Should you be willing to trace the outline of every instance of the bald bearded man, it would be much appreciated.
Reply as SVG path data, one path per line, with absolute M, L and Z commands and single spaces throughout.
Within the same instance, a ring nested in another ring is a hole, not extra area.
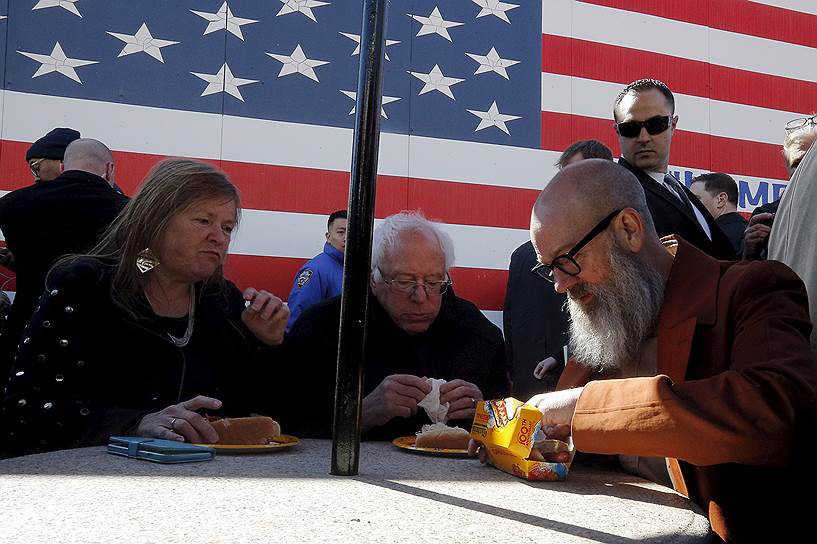
M 532 213 L 531 235 L 540 263 L 536 271 L 567 296 L 571 320 L 570 340 L 574 357 L 563 372 L 558 391 L 535 396 L 529 402 L 540 407 L 545 425 L 569 426 L 578 451 L 620 455 L 625 465 L 640 475 L 669 482 L 708 512 L 713 531 L 724 541 L 750 541 L 771 533 L 777 542 L 808 528 L 808 518 L 798 514 L 798 497 L 810 490 L 816 476 L 812 458 L 817 426 L 817 360 L 808 347 L 810 325 L 803 282 L 786 266 L 775 262 L 719 262 L 679 238 L 663 244 L 656 233 L 641 186 L 630 172 L 606 160 L 587 160 L 560 171 L 540 195 Z

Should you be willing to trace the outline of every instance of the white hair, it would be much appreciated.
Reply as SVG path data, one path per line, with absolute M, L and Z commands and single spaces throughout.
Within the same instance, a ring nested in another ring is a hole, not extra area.
M 378 270 L 388 254 L 398 245 L 403 234 L 410 232 L 417 232 L 425 234 L 431 238 L 436 239 L 445 258 L 445 268 L 447 272 L 454 262 L 454 244 L 449 234 L 444 231 L 435 223 L 430 221 L 419 211 L 402 211 L 402 212 L 386 217 L 374 232 L 373 237 L 371 267 L 372 274 L 379 275 Z
M 791 169 L 795 151 L 799 151 L 804 154 L 817 139 L 817 125 L 813 124 L 807 124 L 787 133 L 783 146 L 783 153 L 787 164 Z

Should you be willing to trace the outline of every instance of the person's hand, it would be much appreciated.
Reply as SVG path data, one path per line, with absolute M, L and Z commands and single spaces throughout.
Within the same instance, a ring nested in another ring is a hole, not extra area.
M 534 460 L 555 463 L 566 463 L 570 462 L 571 453 L 567 451 L 553 451 L 551 443 L 538 442 L 544 449 L 536 449 L 535 443 L 528 458 Z M 545 438 L 559 440 L 566 443 L 569 439 L 571 430 L 569 425 L 549 425 L 542 428 Z M 487 449 L 483 443 L 477 440 L 471 439 L 468 445 L 468 453 L 471 457 L 477 456 L 480 462 L 484 464 L 490 462 L 487 453 Z
M 555 463 L 566 463 L 570 461 L 571 453 L 568 451 L 555 451 L 553 442 L 546 442 L 538 441 L 534 443 L 531 453 L 530 458 L 543 461 Z M 571 434 L 571 425 L 559 425 L 542 425 L 541 430 L 545 440 L 558 440 L 567 444 Z
M 467 449 L 469 456 L 477 456 L 480 462 L 484 464 L 488 462 L 487 452 L 485 447 L 483 443 L 472 438 L 469 441 Z
M 194 410 L 205 409 L 215 410 L 220 408 L 222 404 L 220 400 L 200 395 L 192 399 L 168 407 L 158 412 L 148 414 L 143 417 L 138 426 L 137 432 L 138 436 L 152 437 L 190 443 L 216 443 L 219 439 L 218 434 L 206 418 L 198 414 Z
M 432 390 L 427 378 L 401 374 L 395 374 L 387 377 L 368 395 L 363 399 L 362 414 L 362 426 L 364 431 L 384 424 L 396 417 L 408 418 L 417 413 L 418 408 L 417 404 Z
M 454 380 L 448 381 L 440 386 L 440 404 L 443 405 L 447 402 L 449 405 L 447 416 L 447 420 L 473 419 L 475 412 L 476 402 L 483 399 L 483 394 L 475 384 L 459 379 Z
M 535 395 L 525 403 L 534 406 L 538 408 L 542 414 L 542 426 L 566 425 L 570 426 L 578 399 L 583 390 L 583 387 Z
M 539 362 L 533 372 L 534 377 L 541 380 L 547 373 L 560 364 L 555 358 L 551 356 Z
M 242 320 L 259 341 L 270 346 L 278 345 L 282 343 L 289 315 L 289 309 L 279 298 L 264 290 L 258 291 L 251 287 L 244 290 L 243 297 L 248 304 L 242 314 Z
M 751 217 L 744 233 L 744 249 L 743 260 L 760 260 L 761 252 L 766 248 L 772 227 L 765 223 L 773 221 L 775 214 L 771 213 L 760 213 Z
M 547 448 L 552 445 L 539 443 L 543 445 L 544 449 L 540 450 L 536 450 L 536 443 L 529 458 L 542 461 L 556 463 L 568 463 L 570 460 L 570 452 L 562 451 L 556 452 Z M 570 439 L 571 429 L 569 425 L 546 425 L 541 427 L 545 438 L 559 440 L 566 443 Z M 469 456 L 477 456 L 482 464 L 488 463 L 487 449 L 483 443 L 472 438 L 467 446 Z
M 6 247 L 2 247 L 0 250 L 0 266 L 4 267 L 11 271 L 16 271 L 15 260 L 14 256 L 10 250 Z

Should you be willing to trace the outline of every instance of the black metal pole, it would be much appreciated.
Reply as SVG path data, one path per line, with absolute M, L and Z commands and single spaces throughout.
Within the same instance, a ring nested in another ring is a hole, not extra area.
M 336 381 L 331 475 L 358 475 L 361 422 L 362 388 L 368 292 L 380 130 L 380 114 L 382 98 L 382 66 L 384 54 L 385 23 L 388 0 L 364 0 L 359 71 L 356 101 L 356 112 L 350 183 L 349 208 L 343 280 Z

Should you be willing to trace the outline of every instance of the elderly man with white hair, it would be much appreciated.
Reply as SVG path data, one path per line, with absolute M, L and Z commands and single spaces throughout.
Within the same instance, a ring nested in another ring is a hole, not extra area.
M 454 295 L 448 271 L 454 260 L 453 244 L 449 236 L 418 212 L 403 212 L 386 218 L 374 233 L 363 391 L 362 425 L 365 439 L 392 439 L 417 432 L 430 419 L 418 405 L 431 390 L 430 378 L 447 380 L 439 387 L 440 404 L 448 404 L 448 420 L 470 428 L 477 400 L 506 396 L 510 390 L 501 332 L 471 303 Z M 307 437 L 329 437 L 331 430 L 340 309 L 340 298 L 335 298 L 308 309 L 295 324 L 285 342 L 290 360 L 287 370 L 291 388 L 301 395 L 308 390 L 308 402 L 298 402 L 298 410 L 275 410 L 284 420 L 282 424 L 288 431 Z
M 817 139 L 817 114 L 812 116 L 794 119 L 785 124 L 786 136 L 784 140 L 782 152 L 792 182 L 807 153 Z M 777 211 L 783 200 L 782 198 L 760 206 L 753 211 L 744 235 L 745 245 L 744 259 L 751 260 L 761 260 L 767 258 L 767 248 L 772 227 Z M 790 181 L 789 188 L 794 185 Z M 797 177 L 803 177 L 802 173 Z
M 768 244 L 768 258 L 781 261 L 789 266 L 803 279 L 808 293 L 810 314 L 812 322 L 817 322 L 817 250 L 814 242 L 811 224 L 817 212 L 817 141 L 817 114 L 810 117 L 789 122 L 795 127 L 786 138 L 785 155 L 790 164 L 794 163 L 792 177 L 780 202 Z M 812 350 L 817 354 L 817 332 L 813 329 L 810 337 Z

